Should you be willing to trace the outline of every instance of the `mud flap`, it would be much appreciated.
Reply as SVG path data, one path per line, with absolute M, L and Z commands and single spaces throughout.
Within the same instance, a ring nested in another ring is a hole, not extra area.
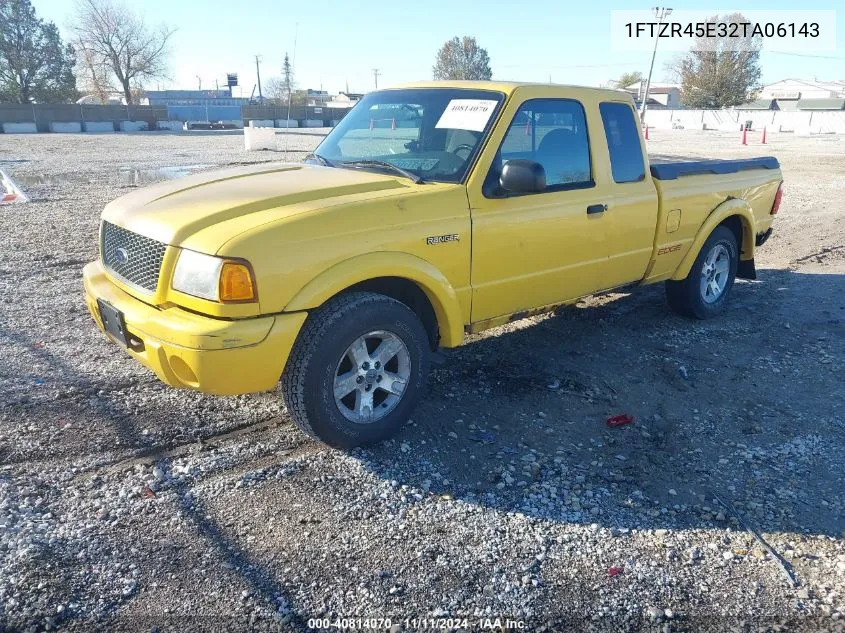
M 740 260 L 738 263 L 736 277 L 751 280 L 756 280 L 757 278 L 755 263 L 754 258 L 749 260 Z

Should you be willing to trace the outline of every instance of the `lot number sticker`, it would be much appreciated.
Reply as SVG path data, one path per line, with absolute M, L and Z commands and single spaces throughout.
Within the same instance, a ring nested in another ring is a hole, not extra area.
M 467 130 L 481 132 L 485 127 L 495 108 L 497 102 L 493 100 L 461 99 L 455 99 L 450 101 L 435 127 L 441 128 Z

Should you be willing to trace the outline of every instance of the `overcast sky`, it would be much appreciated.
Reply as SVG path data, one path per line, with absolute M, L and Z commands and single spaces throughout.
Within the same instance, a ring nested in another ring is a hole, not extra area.
M 171 78 L 146 88 L 197 88 L 200 76 L 203 88 L 213 88 L 216 79 L 224 84 L 226 72 L 239 72 L 242 94 L 247 97 L 255 85 L 255 54 L 261 55 L 261 81 L 279 74 L 286 50 L 295 61 L 295 80 L 298 88 L 321 88 L 334 92 L 348 88 L 354 92 L 364 92 L 374 87 L 373 67 L 380 69 L 379 86 L 430 78 L 435 53 L 445 40 L 456 35 L 472 35 L 489 51 L 494 78 L 499 79 L 601 85 L 627 71 L 649 72 L 650 52 L 610 52 L 610 9 L 640 8 L 636 5 L 599 1 L 576 3 L 559 0 L 534 0 L 530 2 L 425 0 L 408 2 L 245 0 L 145 0 L 131 3 L 151 23 L 165 22 L 178 29 L 172 40 Z M 835 52 L 791 54 L 762 53 L 763 79 L 767 84 L 786 77 L 824 80 L 845 79 L 845 17 L 838 17 Z M 72 15 L 72 0 L 32 0 L 38 15 L 55 22 L 65 34 Z M 736 9 L 796 9 L 796 4 L 778 0 L 744 1 Z M 654 81 L 670 80 L 664 66 L 679 53 L 658 51 Z M 709 2 L 673 2 L 673 8 L 700 8 L 710 6 Z M 813 4 L 814 9 L 834 9 L 837 2 Z

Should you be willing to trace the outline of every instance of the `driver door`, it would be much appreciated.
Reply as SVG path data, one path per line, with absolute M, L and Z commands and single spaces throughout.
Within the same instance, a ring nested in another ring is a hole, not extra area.
M 591 104 L 571 99 L 549 99 L 547 90 L 526 88 L 514 93 L 498 127 L 500 131 L 493 135 L 478 165 L 490 165 L 489 169 L 477 169 L 469 184 L 469 191 L 473 235 L 471 279 L 473 323 L 553 305 L 583 296 L 603 287 L 603 278 L 608 261 L 605 214 L 596 210 L 601 201 L 595 178 L 596 162 L 590 150 L 595 134 L 603 134 L 601 125 L 588 116 Z M 537 193 L 515 194 L 500 190 L 498 182 L 501 166 L 515 157 L 541 163 L 546 173 L 547 189 Z

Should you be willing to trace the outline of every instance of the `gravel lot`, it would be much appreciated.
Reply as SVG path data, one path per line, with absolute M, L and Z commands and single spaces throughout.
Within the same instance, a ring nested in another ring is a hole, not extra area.
M 432 374 L 426 399 L 398 438 L 372 449 L 341 453 L 308 440 L 290 423 L 278 393 L 222 398 L 169 389 L 99 334 L 82 303 L 80 267 L 96 257 L 99 214 L 106 202 L 143 183 L 195 168 L 282 159 L 277 152 L 244 153 L 240 134 L 0 135 L 0 165 L 24 185 L 34 202 L 0 208 L 0 630 L 306 630 L 314 617 L 390 617 L 395 630 L 427 630 L 405 618 L 467 618 L 468 629 L 505 616 L 531 630 L 845 630 L 845 213 L 845 138 L 769 134 L 769 146 L 740 146 L 738 133 L 651 130 L 650 149 L 655 156 L 732 157 L 772 154 L 780 158 L 788 186 L 773 238 L 760 250 L 758 282 L 738 282 L 726 314 L 703 324 L 671 315 L 659 286 L 590 298 L 556 315 L 533 318 L 473 337 Z M 277 139 L 295 161 L 318 143 L 321 131 L 303 130 Z M 756 529 L 798 579 L 792 588 L 778 562 L 746 528 Z M 608 429 L 605 418 L 623 412 L 636 416 L 634 425 Z

